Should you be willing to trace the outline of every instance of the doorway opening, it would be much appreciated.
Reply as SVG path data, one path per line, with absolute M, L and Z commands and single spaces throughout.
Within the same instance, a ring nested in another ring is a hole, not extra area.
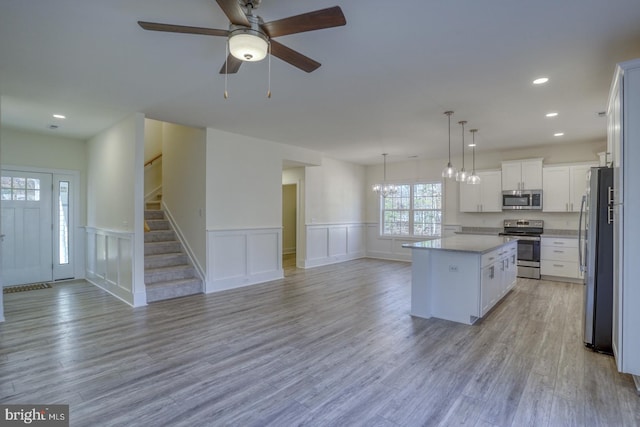
M 297 243 L 298 211 L 297 206 L 298 202 L 297 191 L 297 184 L 286 184 L 282 186 L 282 263 L 285 276 L 290 272 L 296 268 L 297 262 Z

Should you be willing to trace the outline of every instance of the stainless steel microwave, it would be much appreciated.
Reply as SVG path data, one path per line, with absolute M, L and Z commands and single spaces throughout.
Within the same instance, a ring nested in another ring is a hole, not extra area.
M 511 191 L 502 191 L 502 210 L 542 210 L 542 190 L 515 190 Z

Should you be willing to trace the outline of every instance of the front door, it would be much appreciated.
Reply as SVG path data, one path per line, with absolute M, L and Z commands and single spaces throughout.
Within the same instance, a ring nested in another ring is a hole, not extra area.
M 0 185 L 1 224 L 4 237 L 2 254 L 3 286 L 51 281 L 53 277 L 52 246 L 53 223 L 52 218 L 52 174 L 20 171 L 2 170 Z

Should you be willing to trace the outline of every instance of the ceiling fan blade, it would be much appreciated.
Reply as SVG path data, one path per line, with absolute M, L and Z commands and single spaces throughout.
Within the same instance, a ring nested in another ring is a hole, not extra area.
M 138 23 L 142 28 L 146 30 L 168 32 L 176 33 L 197 34 L 215 36 L 228 36 L 228 31 L 226 30 L 208 28 L 187 26 L 149 22 L 143 21 L 138 21 Z
M 243 61 L 238 59 L 232 55 L 230 54 L 229 54 L 225 63 L 220 70 L 219 74 L 233 74 L 237 73 Z M 226 68 L 225 66 L 226 63 Z
M 312 72 L 321 66 L 320 63 L 302 54 L 279 43 L 271 39 L 271 54 L 288 63 L 308 73 Z
M 249 26 L 251 25 L 246 16 L 238 0 L 216 0 L 219 6 L 228 18 L 231 23 L 236 25 Z
M 340 7 L 337 6 L 329 8 L 315 11 L 274 21 L 265 23 L 260 27 L 271 37 L 275 37 L 333 27 L 342 26 L 346 24 L 346 19 Z

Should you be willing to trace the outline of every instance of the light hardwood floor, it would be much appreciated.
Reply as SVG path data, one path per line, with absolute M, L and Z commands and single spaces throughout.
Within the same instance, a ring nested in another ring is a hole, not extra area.
M 467 326 L 441 320 L 410 317 L 410 263 L 366 259 L 300 271 L 289 265 L 283 280 L 216 294 L 192 296 L 133 309 L 83 281 L 57 284 L 51 289 L 4 295 L 6 322 L 0 325 L 0 403 L 70 403 L 71 426 L 227 426 L 297 425 L 374 426 L 454 425 L 477 426 L 640 426 L 640 399 L 635 393 L 631 377 L 616 373 L 613 358 L 587 351 L 581 343 L 582 286 L 521 279 L 515 289 L 479 324 Z

